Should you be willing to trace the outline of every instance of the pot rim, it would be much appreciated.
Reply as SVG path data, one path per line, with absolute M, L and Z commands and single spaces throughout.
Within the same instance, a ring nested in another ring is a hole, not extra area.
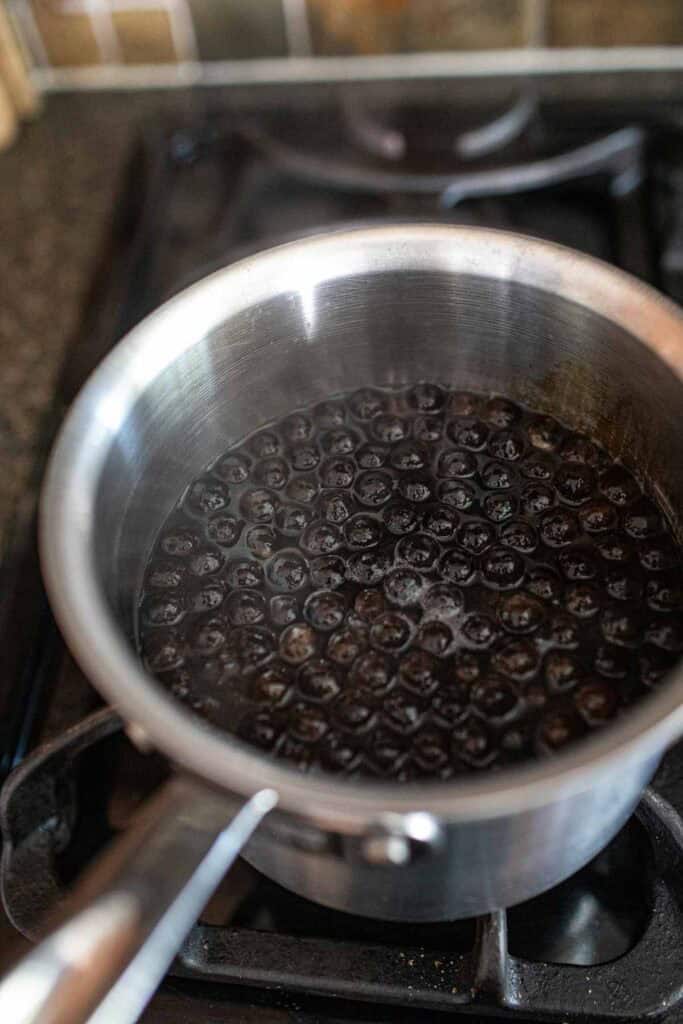
M 385 813 L 429 812 L 446 821 L 482 820 L 537 807 L 589 789 L 623 765 L 623 758 L 654 759 L 683 729 L 683 668 L 677 665 L 664 686 L 600 733 L 549 760 L 471 779 L 416 784 L 369 783 L 301 773 L 259 753 L 196 718 L 161 688 L 137 659 L 97 584 L 91 545 L 99 470 L 126 414 L 151 381 L 178 356 L 233 314 L 283 292 L 301 291 L 333 276 L 407 270 L 441 271 L 510 280 L 561 295 L 611 320 L 647 347 L 683 382 L 683 314 L 658 292 L 608 264 L 556 244 L 493 229 L 411 223 L 403 225 L 358 228 L 309 237 L 269 249 L 222 268 L 173 297 L 134 328 L 99 365 L 80 392 L 64 422 L 50 458 L 41 497 L 40 542 L 43 572 L 54 613 L 74 656 L 95 686 L 145 738 L 181 767 L 215 785 L 246 796 L 265 786 L 279 792 L 279 806 L 325 825 L 355 831 Z

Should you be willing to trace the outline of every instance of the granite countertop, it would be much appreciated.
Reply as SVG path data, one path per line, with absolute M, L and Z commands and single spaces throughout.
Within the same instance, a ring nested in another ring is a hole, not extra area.
M 0 155 L 0 357 L 0 461 L 3 485 L 0 489 L 0 553 L 6 550 L 18 505 L 32 504 L 37 494 L 40 472 L 36 471 L 45 443 L 44 426 L 65 352 L 76 331 L 95 262 L 106 235 L 120 178 L 130 147 L 141 125 L 155 116 L 184 111 L 199 101 L 196 93 L 180 92 L 119 94 L 76 94 L 48 97 L 42 117 L 26 127 L 13 149 Z

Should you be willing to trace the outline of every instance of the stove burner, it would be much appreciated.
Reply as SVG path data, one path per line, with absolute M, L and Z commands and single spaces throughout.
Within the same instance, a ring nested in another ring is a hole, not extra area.
M 530 87 L 506 103 L 480 113 L 474 120 L 470 112 L 460 109 L 454 119 L 454 124 L 443 133 L 415 136 L 414 127 L 424 119 L 415 117 L 412 110 L 407 117 L 404 110 L 393 105 L 377 109 L 356 92 L 343 94 L 340 107 L 349 141 L 360 151 L 380 160 L 396 162 L 406 160 L 411 153 L 433 149 L 433 139 L 445 133 L 445 138 L 441 139 L 444 159 L 456 168 L 459 161 L 465 162 L 487 157 L 518 139 L 531 123 L 538 110 L 538 97 Z M 449 125 L 451 120 L 443 109 L 439 114 L 439 119 Z
M 230 874 L 183 946 L 172 971 L 174 977 L 324 997 L 349 998 L 362 1003 L 445 1010 L 474 1005 L 482 1016 L 505 1010 L 514 1016 L 559 1015 L 565 1021 L 637 1020 L 683 1003 L 683 820 L 663 797 L 648 789 L 634 820 L 594 862 L 556 890 L 514 909 L 471 921 L 409 926 L 361 919 L 316 906 L 265 880 L 243 862 Z M 37 751 L 12 774 L 3 788 L 0 809 L 3 845 L 0 891 L 11 922 L 27 937 L 36 939 L 36 925 L 63 895 L 66 887 L 110 836 L 125 826 L 138 803 L 168 771 L 160 758 L 143 758 L 126 741 L 117 715 L 106 708 Z
M 601 173 L 616 178 L 615 191 L 630 191 L 641 182 L 644 132 L 636 125 L 612 131 L 571 129 L 558 133 L 538 110 L 533 94 L 528 92 L 498 117 L 481 111 L 470 128 L 457 132 L 452 111 L 442 108 L 406 108 L 399 119 L 379 114 L 349 98 L 323 122 L 313 113 L 291 117 L 281 113 L 244 118 L 241 129 L 258 151 L 287 173 L 310 183 L 359 192 L 438 196 L 444 208 L 468 198 L 533 191 Z

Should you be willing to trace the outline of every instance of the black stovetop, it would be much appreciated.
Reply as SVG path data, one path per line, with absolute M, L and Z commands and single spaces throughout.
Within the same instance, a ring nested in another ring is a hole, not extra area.
M 192 123 L 150 127 L 132 154 L 112 230 L 84 310 L 82 329 L 65 364 L 48 433 L 83 380 L 119 337 L 158 303 L 208 270 L 275 242 L 350 222 L 420 219 L 501 227 L 552 239 L 609 260 L 683 299 L 683 139 L 677 110 L 607 111 L 595 103 L 579 108 L 537 109 L 521 138 L 476 162 L 457 162 L 448 143 L 453 114 L 412 117 L 406 156 L 397 162 L 367 153 L 362 132 L 348 132 L 348 110 L 308 108 L 305 115 L 238 116 L 212 111 Z M 294 897 L 240 861 L 205 912 L 143 1019 L 149 1024 L 256 1022 L 261 1024 L 442 1019 L 442 1011 L 543 1020 L 683 1020 L 683 820 L 683 750 L 671 751 L 635 817 L 595 861 L 561 886 L 508 912 L 477 921 L 404 926 L 351 917 Z M 138 755 L 64 650 L 39 585 L 32 527 L 17 530 L 9 587 L 0 606 L 0 649 L 6 652 L 0 683 L 0 768 L 4 774 L 18 764 L 2 795 L 4 851 L 0 883 L 8 915 L 18 931 L 31 936 L 41 912 L 49 908 L 107 838 L 124 826 L 133 808 L 168 770 L 162 758 Z

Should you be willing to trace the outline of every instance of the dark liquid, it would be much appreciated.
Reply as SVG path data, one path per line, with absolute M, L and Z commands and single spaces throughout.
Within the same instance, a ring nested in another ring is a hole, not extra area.
M 683 646 L 680 556 L 664 517 L 632 476 L 589 439 L 503 398 L 449 392 L 431 384 L 397 391 L 363 390 L 292 415 L 236 444 L 191 485 L 158 535 L 146 573 L 140 609 L 141 646 L 147 666 L 171 692 L 216 725 L 306 771 L 310 768 L 391 779 L 443 778 L 547 755 L 610 722 L 662 678 Z

